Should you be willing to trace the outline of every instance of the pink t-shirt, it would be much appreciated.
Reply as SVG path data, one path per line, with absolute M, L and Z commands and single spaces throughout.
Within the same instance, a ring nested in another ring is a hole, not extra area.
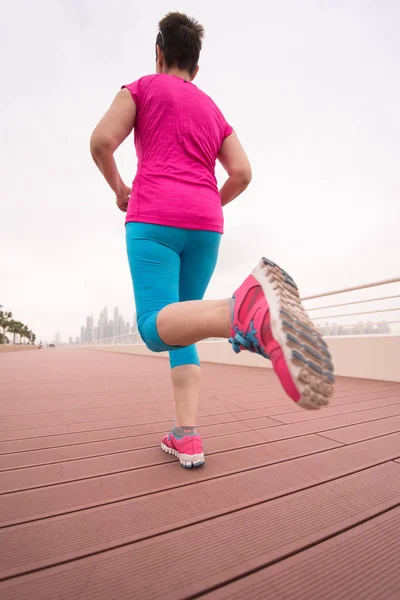
M 122 86 L 129 90 L 135 103 L 137 112 L 134 135 L 138 164 L 127 212 L 126 222 L 140 222 L 200 230 L 223 232 L 223 214 L 215 174 L 215 163 L 223 141 L 232 131 L 216 104 L 193 84 L 178 77 L 165 74 L 157 74 L 143 77 L 130 85 Z

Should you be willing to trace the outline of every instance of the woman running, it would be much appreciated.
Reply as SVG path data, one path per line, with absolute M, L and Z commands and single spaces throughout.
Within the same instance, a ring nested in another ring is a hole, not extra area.
M 292 278 L 272 261 L 263 258 L 230 299 L 202 300 L 216 265 L 223 226 L 223 208 L 239 196 L 251 182 L 251 166 L 236 134 L 212 99 L 192 84 L 197 72 L 204 30 L 196 20 L 175 11 L 160 21 L 156 44 L 156 74 L 145 76 L 122 88 L 91 136 L 91 153 L 96 164 L 115 194 L 118 208 L 126 214 L 126 235 L 127 251 L 134 290 L 139 332 L 147 347 L 154 352 L 169 351 L 172 383 L 176 409 L 175 427 L 162 440 L 161 449 L 178 457 L 185 468 L 204 464 L 202 441 L 195 427 L 200 385 L 200 363 L 194 343 L 212 337 L 229 339 L 235 352 L 246 350 L 259 354 L 270 360 L 285 391 L 298 405 L 308 409 L 316 409 L 326 405 L 333 391 L 333 369 L 326 344 L 302 308 L 297 287 Z M 138 162 L 136 177 L 131 188 L 122 181 L 112 154 L 133 130 Z M 217 158 L 227 172 L 227 180 L 218 192 L 215 172 Z

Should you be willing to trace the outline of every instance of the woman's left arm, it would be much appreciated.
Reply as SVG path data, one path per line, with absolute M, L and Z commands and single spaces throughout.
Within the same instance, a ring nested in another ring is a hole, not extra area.
M 90 143 L 90 150 L 94 161 L 115 194 L 118 207 L 124 212 L 126 212 L 131 188 L 125 185 L 119 173 L 113 156 L 115 151 L 128 136 L 131 132 L 135 124 L 136 112 L 136 106 L 128 89 L 122 89 L 116 96 L 111 106 L 95 128 L 91 136 Z

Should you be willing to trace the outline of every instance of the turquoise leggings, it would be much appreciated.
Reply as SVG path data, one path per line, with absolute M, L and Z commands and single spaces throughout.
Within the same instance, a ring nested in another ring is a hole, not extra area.
M 156 325 L 157 316 L 161 309 L 170 304 L 176 302 L 202 299 L 208 286 L 216 265 L 221 237 L 219 233 L 207 231 L 193 230 L 149 224 L 131 222 L 126 224 L 126 238 L 128 259 L 133 283 L 139 333 L 148 348 L 154 352 L 169 351 L 171 368 L 189 364 L 200 365 L 198 354 L 195 346 L 175 347 L 165 344 L 159 336 Z

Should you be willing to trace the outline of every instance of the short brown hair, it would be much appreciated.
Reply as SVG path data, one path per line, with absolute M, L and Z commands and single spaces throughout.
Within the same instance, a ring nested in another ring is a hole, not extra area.
M 187 69 L 192 75 L 198 63 L 204 35 L 204 27 L 195 19 L 178 12 L 169 12 L 159 23 L 159 32 L 156 42 L 164 53 L 165 61 L 168 67 L 176 66 L 180 69 Z

